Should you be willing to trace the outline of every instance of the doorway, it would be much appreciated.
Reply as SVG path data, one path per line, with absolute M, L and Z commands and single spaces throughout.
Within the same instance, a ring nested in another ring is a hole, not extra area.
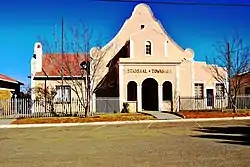
M 158 105 L 158 84 L 156 80 L 152 78 L 148 78 L 144 80 L 142 84 L 142 109 L 144 110 L 157 111 L 159 110 Z
M 213 107 L 214 96 L 213 89 L 206 89 L 207 101 L 207 106 L 209 107 Z

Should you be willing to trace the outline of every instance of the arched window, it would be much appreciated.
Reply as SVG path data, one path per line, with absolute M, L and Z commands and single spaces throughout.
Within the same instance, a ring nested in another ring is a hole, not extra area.
M 137 101 L 137 83 L 134 81 L 130 81 L 127 85 L 127 101 Z
M 163 84 L 163 88 L 162 86 L 163 92 L 163 101 L 172 101 L 172 83 L 168 81 L 165 81 Z
M 145 49 L 146 55 L 151 55 L 152 53 L 152 46 L 150 41 L 146 41 L 145 45 Z

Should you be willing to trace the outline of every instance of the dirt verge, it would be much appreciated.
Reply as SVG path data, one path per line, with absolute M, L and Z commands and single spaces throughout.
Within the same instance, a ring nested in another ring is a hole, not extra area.
M 53 123 L 75 123 L 94 122 L 98 122 L 121 121 L 129 121 L 148 120 L 152 120 L 156 119 L 152 116 L 142 114 L 138 113 L 131 113 L 127 114 L 116 114 L 100 115 L 92 117 L 85 118 L 75 117 L 50 117 L 32 118 L 20 118 L 12 122 L 12 124 L 34 124 Z
M 250 116 L 250 112 L 242 112 L 238 113 L 228 112 L 210 111 L 211 112 L 207 111 L 205 112 L 203 111 L 183 111 L 179 113 L 181 114 L 186 118 L 217 118 L 234 117 L 245 117 Z

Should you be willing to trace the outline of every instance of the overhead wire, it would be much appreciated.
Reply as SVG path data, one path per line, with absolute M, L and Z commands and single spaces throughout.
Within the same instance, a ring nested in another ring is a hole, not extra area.
M 94 1 L 104 2 L 123 3 L 141 3 L 158 4 L 175 5 L 181 5 L 198 6 L 206 6 L 223 7 L 250 7 L 250 4 L 238 3 L 215 3 L 199 2 L 181 2 L 165 1 L 159 1 L 155 0 L 153 1 L 145 0 L 147 1 L 135 0 L 91 0 Z

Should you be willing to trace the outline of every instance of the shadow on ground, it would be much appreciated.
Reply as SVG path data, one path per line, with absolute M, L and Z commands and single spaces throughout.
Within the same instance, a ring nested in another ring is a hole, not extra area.
M 191 137 L 194 137 L 210 139 L 218 140 L 219 143 L 235 144 L 244 145 L 250 146 L 250 126 L 227 126 L 225 127 L 204 127 L 194 130 L 197 131 L 202 132 L 205 134 L 198 135 L 194 135 Z

